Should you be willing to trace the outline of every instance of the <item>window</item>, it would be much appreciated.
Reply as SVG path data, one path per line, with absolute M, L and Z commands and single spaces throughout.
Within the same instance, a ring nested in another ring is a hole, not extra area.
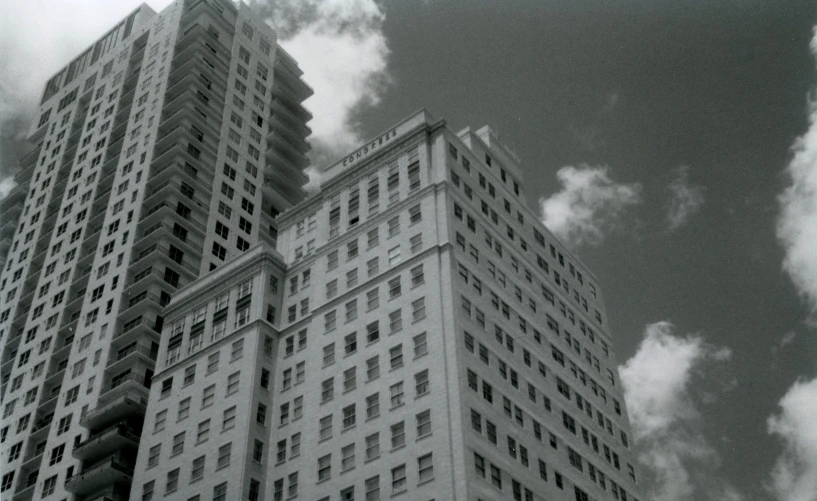
M 254 442 L 252 456 L 253 460 L 261 464 L 263 460 L 264 449 L 264 445 L 261 441 L 256 439 Z
M 417 429 L 417 437 L 420 438 L 428 435 L 432 433 L 431 426 L 430 410 L 426 410 L 416 415 Z
M 163 430 L 165 426 L 166 421 L 167 411 L 163 410 L 156 414 L 154 429 L 154 433 Z
M 213 501 L 226 501 L 227 487 L 227 482 L 222 482 L 224 483 L 218 485 L 214 487 L 213 494 Z
M 401 254 L 400 247 L 398 246 L 389 250 L 388 252 L 389 266 L 395 266 L 401 262 Z
M 335 359 L 335 347 L 333 342 L 323 348 L 323 365 L 325 366 L 334 363 Z
M 379 476 L 375 476 L 370 478 L 366 479 L 365 484 L 365 501 L 377 501 L 381 499 L 380 494 L 380 489 Z
M 324 440 L 330 438 L 332 435 L 332 416 L 331 414 L 320 419 L 319 426 L 319 439 Z
M 392 469 L 392 488 L 393 492 L 398 492 L 406 489 L 406 469 L 405 465 L 401 465 L 397 467 Z
M 238 388 L 240 380 L 240 371 L 232 374 L 228 376 L 228 382 L 227 386 L 226 395 L 228 396 L 238 391 Z
M 318 459 L 318 481 L 329 479 L 331 476 L 331 454 L 323 456 Z
M 257 407 L 256 418 L 256 422 L 264 427 L 266 424 L 267 406 L 259 402 Z
M 344 446 L 341 450 L 341 471 L 345 471 L 353 468 L 355 459 L 355 447 L 354 443 Z
M 44 481 L 43 485 L 42 496 L 44 497 L 52 494 L 55 492 L 57 481 L 57 475 L 48 478 Z
M 399 234 L 400 230 L 400 225 L 399 216 L 395 216 L 389 220 L 387 224 L 388 226 L 388 237 L 390 238 Z
M 390 332 L 394 333 L 402 329 L 402 309 L 397 309 L 389 314 Z
M 401 281 L 399 276 L 398 276 L 388 282 L 389 292 L 389 296 L 391 300 L 401 295 Z
M 203 478 L 205 463 L 205 456 L 201 456 L 193 460 L 191 470 L 191 482 L 198 480 Z
M 390 349 L 390 363 L 391 369 L 395 369 L 402 366 L 403 364 L 402 345 L 398 345 Z
M 142 492 L 142 501 L 148 501 L 153 499 L 154 487 L 155 481 L 151 480 L 143 485 Z
M 376 458 L 380 456 L 379 433 L 375 433 L 370 435 L 365 438 L 366 450 L 366 461 Z
M 418 397 L 425 394 L 429 392 L 429 378 L 428 371 L 427 369 L 415 374 L 415 382 L 416 396 Z
M 391 407 L 394 408 L 399 406 L 404 403 L 404 399 L 403 382 L 399 382 L 390 386 L 390 393 Z
M 191 397 L 187 397 L 181 401 L 179 405 L 178 416 L 177 420 L 179 421 L 189 417 Z
M 181 469 L 177 468 L 167 473 L 167 477 L 165 495 L 176 491 L 178 487 L 178 482 Z
M 356 388 L 356 367 L 352 367 L 344 371 L 344 391 L 350 391 Z
M 371 419 L 379 416 L 379 393 L 375 393 L 366 397 L 366 418 Z
M 420 298 L 412 302 L 412 321 L 415 322 L 422 320 L 426 317 L 426 311 L 424 298 Z
M 206 419 L 206 420 L 198 424 L 197 435 L 196 443 L 200 443 L 205 441 L 209 438 L 210 423 L 210 419 Z
M 235 426 L 236 410 L 236 405 L 223 412 L 223 420 L 222 431 L 224 431 L 232 428 Z
M 428 353 L 427 336 L 425 332 L 417 335 L 413 337 L 414 345 L 414 354 L 415 358 L 424 355 Z
M 230 464 L 231 448 L 231 443 L 221 446 L 218 451 L 217 468 L 218 469 L 228 466 Z
M 379 377 L 379 357 L 380 356 L 376 355 L 370 358 L 366 361 L 367 373 L 367 381 L 370 381 Z
M 52 449 L 50 458 L 49 465 L 52 466 L 62 461 L 64 453 L 65 447 L 65 443 L 60 445 Z
M 418 464 L 419 482 L 422 483 L 433 479 L 433 467 L 432 454 L 430 453 L 425 455 L 418 458 Z
M 182 453 L 184 449 L 185 432 L 181 432 L 173 437 L 172 449 L 171 450 L 171 456 L 173 456 Z

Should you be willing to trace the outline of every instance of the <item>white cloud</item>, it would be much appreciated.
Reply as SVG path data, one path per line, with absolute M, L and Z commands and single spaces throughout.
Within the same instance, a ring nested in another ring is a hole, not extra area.
M 543 222 L 551 231 L 567 243 L 574 245 L 588 244 L 597 245 L 603 240 L 606 233 L 620 224 L 621 217 L 627 208 L 640 203 L 641 186 L 639 183 L 625 184 L 616 183 L 610 177 L 608 167 L 594 167 L 583 165 L 579 167 L 567 166 L 560 168 L 556 175 L 562 185 L 562 190 L 548 197 L 540 199 Z
M 324 178 L 323 173 L 319 169 L 314 166 L 310 166 L 305 169 L 304 173 L 310 178 L 307 184 L 302 187 L 309 195 L 317 193 L 320 189 L 321 184 Z
M 668 186 L 671 196 L 669 202 L 669 207 L 667 217 L 670 231 L 679 227 L 683 224 L 694 214 L 699 211 L 704 202 L 703 187 L 690 186 L 688 178 L 689 166 L 679 166 L 675 171 L 675 176 Z
M 28 0 L 0 2 L 0 136 L 7 138 L 23 139 L 27 132 L 26 128 L 36 110 L 46 81 L 115 24 L 141 4 L 142 0 Z M 9 174 L 13 163 L 13 155 L 8 151 L 0 151 L 0 167 L 0 174 Z M 157 10 L 169 4 L 171 0 L 150 0 L 151 7 Z
M 279 31 L 279 44 L 295 58 L 304 73 L 304 79 L 315 91 L 305 104 L 314 115 L 310 124 L 313 134 L 310 140 L 314 146 L 313 163 L 323 165 L 336 159 L 365 140 L 360 134 L 359 119 L 360 110 L 379 104 L 381 95 L 390 80 L 387 68 L 389 52 L 383 30 L 384 12 L 374 0 L 287 0 L 289 1 L 256 2 L 255 7 L 268 18 L 268 23 Z
M 680 337 L 674 334 L 674 326 L 666 320 L 646 326 L 644 336 L 636 354 L 619 368 L 634 436 L 636 449 L 650 499 L 659 499 L 663 501 L 739 500 L 743 497 L 730 485 L 717 477 L 715 473 L 720 463 L 720 456 L 709 443 L 702 430 L 702 420 L 691 391 L 692 378 L 706 361 L 725 361 L 732 356 L 729 348 L 719 348 L 708 344 L 699 336 Z
M 778 458 L 771 473 L 771 490 L 779 501 L 817 501 L 817 378 L 810 381 L 796 381 L 779 402 L 780 413 L 770 417 L 767 422 L 769 433 L 780 437 L 784 445 L 784 451 Z
M 15 188 L 17 184 L 12 176 L 10 176 L 0 180 L 0 199 L 5 198 L 11 190 Z
M 817 100 L 811 100 L 809 108 L 809 127 L 803 136 L 799 137 L 792 146 L 793 156 L 785 171 L 789 178 L 791 185 L 778 197 L 781 208 L 777 223 L 777 236 L 785 251 L 783 267 L 791 278 L 804 299 L 806 299 L 813 315 L 817 314 Z M 811 42 L 811 51 L 817 58 L 817 28 Z
M 110 1 L 106 0 L 31 0 L 24 2 L 0 2 L 0 116 L 3 123 L 11 118 L 32 113 L 38 102 L 46 80 L 68 63 L 90 44 L 143 2 L 139 0 Z M 149 2 L 154 9 L 166 6 L 170 0 L 160 0 Z

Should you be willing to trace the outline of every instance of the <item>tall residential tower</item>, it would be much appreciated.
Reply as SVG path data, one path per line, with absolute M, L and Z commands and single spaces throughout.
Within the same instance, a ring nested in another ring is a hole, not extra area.
M 0 281 L 0 330 L 2 422 L 0 430 L 0 497 L 5 500 L 53 499 L 116 500 L 128 497 L 164 320 L 163 312 L 173 293 L 261 241 L 275 247 L 278 214 L 303 200 L 310 114 L 301 104 L 311 93 L 296 63 L 277 45 L 275 34 L 244 5 L 224 0 L 178 0 L 158 14 L 143 4 L 48 81 L 29 138 L 33 150 L 21 160 L 16 189 L 0 203 Z
M 262 243 L 218 269 L 178 290 L 164 311 L 165 320 L 130 499 L 369 501 L 391 499 L 451 501 L 636 500 L 639 492 L 628 422 L 600 288 L 591 272 L 545 229 L 523 199 L 521 169 L 517 158 L 488 127 L 456 133 L 421 110 L 324 170 L 321 191 L 277 217 L 279 235 L 275 249 Z

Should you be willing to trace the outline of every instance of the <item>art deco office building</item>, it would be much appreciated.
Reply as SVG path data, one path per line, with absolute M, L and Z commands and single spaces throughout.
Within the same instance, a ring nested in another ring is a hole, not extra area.
M 34 499 L 127 500 L 164 321 L 163 311 L 173 293 L 258 242 L 276 243 L 276 215 L 303 200 L 309 114 L 301 104 L 311 93 L 296 63 L 277 45 L 274 33 L 246 7 L 226 0 L 178 0 L 159 14 L 142 5 L 48 81 L 29 138 L 33 149 L 21 160 L 16 189 L 2 201 L 0 235 L 0 329 L 2 421 L 0 428 L 0 498 L 13 501 Z
M 165 320 L 130 499 L 317 501 L 403 499 L 415 501 L 574 500 L 635 500 L 639 490 L 629 439 L 630 431 L 600 289 L 593 275 L 543 227 L 524 200 L 519 162 L 488 127 L 456 133 L 421 110 L 326 169 L 320 192 L 278 216 L 277 247 L 261 242 L 236 259 L 179 290 L 164 311 Z

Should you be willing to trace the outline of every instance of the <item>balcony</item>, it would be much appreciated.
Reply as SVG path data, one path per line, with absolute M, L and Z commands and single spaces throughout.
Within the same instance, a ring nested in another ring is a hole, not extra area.
M 21 469 L 24 470 L 31 471 L 39 468 L 45 451 L 34 451 L 31 456 L 24 460 L 23 464 L 21 465 Z
M 298 67 L 296 62 L 292 59 L 284 51 L 277 51 L 274 66 L 274 76 L 276 83 L 276 87 L 280 86 L 285 88 L 298 102 L 302 102 L 314 94 L 314 91 L 309 86 L 301 77 L 302 72 Z
M 157 244 L 161 242 L 166 242 L 171 244 L 188 254 L 192 254 L 198 257 L 202 254 L 203 239 L 198 238 L 196 234 L 192 234 L 187 230 L 185 221 L 178 221 L 166 220 L 154 224 L 143 231 L 134 245 L 134 252 L 139 252 L 143 249 L 153 244 Z M 177 224 L 181 228 L 177 231 L 175 225 Z
M 50 414 L 45 417 L 35 422 L 34 426 L 32 429 L 29 439 L 31 442 L 35 442 L 40 439 L 45 439 L 47 436 L 50 429 L 50 425 L 53 420 L 53 414 Z
M 81 495 L 100 490 L 109 485 L 120 483 L 129 483 L 132 481 L 133 467 L 122 460 L 118 458 L 112 457 L 95 464 L 83 468 L 81 472 L 67 479 L 65 486 L 66 490 L 77 495 Z
M 204 192 L 209 196 L 212 191 L 212 185 L 213 177 L 209 170 L 200 171 L 191 165 L 176 161 L 172 161 L 167 163 L 159 165 L 154 162 L 151 176 L 146 189 L 151 190 L 154 183 L 158 185 L 175 179 L 179 181 L 184 181 L 198 191 Z
M 92 434 L 89 437 L 74 448 L 72 454 L 74 458 L 87 461 L 97 459 L 105 456 L 109 456 L 115 452 L 126 447 L 137 449 L 140 438 L 140 433 L 131 427 L 121 422 L 110 427 Z
M 191 5 L 188 10 L 183 13 L 181 19 L 182 28 L 186 28 L 191 21 L 197 21 L 206 14 L 206 20 L 218 23 L 225 31 L 229 32 L 233 30 L 236 16 L 236 10 L 228 7 L 225 8 L 224 4 L 219 4 L 219 8 L 225 11 L 220 13 L 211 2 L 199 1 Z
M 311 148 L 305 138 L 309 136 L 311 132 L 307 127 L 296 125 L 296 122 L 289 120 L 278 111 L 282 107 L 276 107 L 270 119 L 270 129 L 268 133 L 268 137 L 274 135 L 280 135 L 302 154 L 306 154 Z
M 183 57 L 188 57 L 189 49 L 203 46 L 206 42 L 213 50 L 207 49 L 207 54 L 213 54 L 208 59 L 221 70 L 226 72 L 229 61 L 229 55 L 228 48 L 224 46 L 221 42 L 213 37 L 208 35 L 204 26 L 198 23 L 186 25 L 185 21 L 189 12 L 198 8 L 195 5 L 192 10 L 183 15 L 180 25 L 183 34 L 177 40 L 175 46 L 175 55 L 174 60 Z M 212 23 L 217 22 L 221 23 L 224 30 L 229 33 L 235 29 L 233 25 L 227 25 L 222 15 L 214 11 L 212 16 L 208 16 L 207 20 Z M 203 5 L 206 2 L 198 2 Z
M 157 140 L 155 147 L 158 149 L 162 149 L 170 145 L 186 143 L 195 145 L 197 148 L 205 150 L 209 156 L 209 160 L 214 160 L 218 153 L 216 148 L 208 142 L 202 142 L 201 139 L 196 138 L 192 129 L 192 125 L 200 125 L 201 120 L 196 120 L 197 124 L 192 124 L 192 117 L 201 116 L 197 113 L 191 113 L 188 119 L 182 121 L 178 121 L 174 127 L 166 126 L 164 134 Z M 220 136 L 220 132 L 211 130 L 211 137 L 214 139 Z M 204 135 L 203 131 L 200 132 Z
M 144 264 L 153 264 L 156 262 L 156 258 L 166 258 L 168 263 L 174 263 L 171 265 L 175 268 L 179 268 L 188 273 L 194 278 L 198 276 L 198 267 L 182 260 L 182 262 L 177 262 L 169 257 L 169 246 L 159 244 L 155 244 L 148 247 L 138 255 L 131 265 L 132 266 L 144 261 Z
M 120 349 L 139 339 L 147 338 L 153 340 L 159 340 L 161 328 L 157 328 L 155 320 L 151 320 L 145 317 L 141 316 L 129 321 L 124 324 L 121 332 L 115 334 L 112 341 L 112 347 L 115 349 Z
M 57 393 L 51 396 L 47 397 L 47 399 L 40 403 L 37 408 L 38 412 L 52 412 L 55 410 L 57 402 L 59 398 L 59 391 Z
M 265 170 L 264 180 L 262 186 L 264 203 L 271 203 L 272 206 L 283 209 L 291 207 L 298 203 L 306 197 L 306 192 L 302 189 L 302 184 L 294 183 L 290 180 L 281 177 L 273 167 L 269 166 Z
M 124 293 L 130 297 L 141 292 L 157 282 L 174 289 L 183 287 L 185 284 L 180 280 L 173 283 L 167 281 L 163 272 L 159 269 L 152 266 L 137 273 L 133 278 L 126 286 Z
M 20 487 L 15 494 L 11 499 L 11 501 L 28 501 L 33 499 L 36 488 L 37 482 L 36 477 L 34 480 L 20 486 Z
M 132 372 L 126 375 L 117 377 L 113 379 L 103 387 L 99 399 L 100 404 L 102 404 L 116 400 L 120 397 L 127 395 L 147 400 L 149 393 L 150 382 L 147 374 L 134 373 Z
M 177 199 L 186 205 L 201 209 L 206 212 L 209 211 L 209 204 L 197 196 L 186 193 L 180 182 L 171 180 L 154 186 L 150 195 L 145 200 L 146 205 L 161 199 L 169 199 L 171 195 L 176 195 L 173 191 L 178 192 Z
M 110 373 L 119 373 L 129 366 L 134 368 L 134 365 L 153 367 L 158 353 L 158 344 L 156 344 L 156 348 L 152 349 L 138 344 L 134 344 L 119 351 L 114 360 L 113 359 L 105 369 Z
M 130 416 L 140 416 L 144 417 L 148 400 L 146 396 L 135 394 L 124 394 L 106 403 L 90 410 L 80 419 L 80 424 L 89 429 L 96 428 L 100 428 L 122 420 Z
M 164 309 L 164 305 L 161 300 L 160 297 L 155 294 L 145 291 L 134 297 L 129 299 L 127 307 L 122 310 L 119 314 L 120 319 L 130 315 L 141 314 L 149 310 L 160 312 Z

